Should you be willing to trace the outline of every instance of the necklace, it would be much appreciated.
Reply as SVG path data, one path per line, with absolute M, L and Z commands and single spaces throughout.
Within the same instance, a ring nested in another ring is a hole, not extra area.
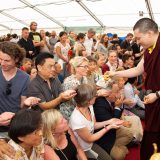
M 79 110 L 79 111 L 87 120 L 92 121 L 91 112 L 89 109 L 88 107 L 88 112 L 89 118 L 85 115 L 87 114 L 85 114 L 81 111 L 79 107 L 76 108 Z
M 62 154 L 66 160 L 68 160 L 68 159 L 64 152 L 59 148 L 56 149 L 59 150 Z

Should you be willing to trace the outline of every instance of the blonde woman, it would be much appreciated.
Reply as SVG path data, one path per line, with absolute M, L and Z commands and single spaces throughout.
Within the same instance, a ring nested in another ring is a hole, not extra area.
M 87 84 L 89 83 L 86 76 L 88 75 L 89 67 L 89 62 L 87 58 L 86 57 L 78 56 L 74 58 L 70 61 L 72 68 L 72 75 L 68 77 L 64 80 L 64 82 L 62 86 L 64 91 L 69 90 L 67 89 L 72 89 L 74 90 L 78 85 L 83 84 Z M 60 110 L 64 117 L 68 120 L 69 120 L 71 115 L 73 111 L 76 106 L 76 104 L 74 100 L 72 100 L 74 99 L 70 100 L 61 104 L 60 106 Z M 100 96 L 108 96 L 108 92 L 103 90 L 100 91 L 102 92 L 97 93 L 99 97 Z
M 75 89 L 78 85 L 83 84 L 89 83 L 88 82 L 88 81 L 86 77 L 88 72 L 88 66 L 89 68 L 88 60 L 87 58 L 80 56 L 78 56 L 74 58 L 70 61 L 71 64 L 72 74 L 64 80 L 64 83 L 62 85 L 64 91 L 68 90 L 69 89 Z M 70 116 L 76 105 L 74 101 L 72 100 L 65 102 L 60 105 L 60 110 L 64 117 L 69 120 Z
M 43 129 L 44 136 L 45 142 L 48 146 L 45 153 L 45 160 L 68 160 L 87 160 L 85 154 L 79 145 L 73 133 L 69 127 L 67 121 L 62 115 L 60 112 L 54 109 L 49 109 L 51 110 L 47 110 L 42 113 Z M 55 153 L 56 153 L 58 157 L 56 157 Z

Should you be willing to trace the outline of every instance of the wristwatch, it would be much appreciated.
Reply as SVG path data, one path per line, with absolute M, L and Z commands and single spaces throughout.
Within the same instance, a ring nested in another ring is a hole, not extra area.
M 160 98 L 160 96 L 159 91 L 154 92 L 156 93 L 157 98 Z

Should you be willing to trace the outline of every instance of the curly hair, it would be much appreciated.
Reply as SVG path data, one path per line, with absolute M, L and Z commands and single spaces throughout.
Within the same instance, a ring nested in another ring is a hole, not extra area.
M 16 64 L 19 65 L 20 65 L 22 61 L 26 54 L 26 52 L 24 48 L 22 48 L 17 44 L 13 42 L 12 42 L 4 41 L 6 42 L 1 42 L 0 45 L 0 51 L 8 55 L 15 60 L 17 60 Z

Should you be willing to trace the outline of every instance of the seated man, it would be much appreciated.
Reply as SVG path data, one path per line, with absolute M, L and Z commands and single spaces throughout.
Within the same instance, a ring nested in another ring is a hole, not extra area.
M 32 65 L 32 60 L 28 58 L 24 58 L 22 62 L 22 67 L 21 65 L 20 69 L 28 74 L 30 74 Z
M 0 43 L 0 66 L 1 64 L 0 71 L 0 136 L 3 137 L 7 138 L 8 127 L 10 120 L 16 112 L 20 110 L 23 106 L 24 100 L 26 99 L 27 93 L 27 87 L 29 83 L 29 75 L 28 75 L 16 67 L 21 63 L 21 62 L 25 55 L 25 50 L 19 47 L 16 43 L 10 42 L 4 42 Z
M 129 129 L 122 126 L 122 127 L 117 130 L 115 130 L 113 129 L 108 132 L 102 137 L 98 140 L 95 142 L 104 149 L 110 154 L 113 159 L 124 159 L 128 152 L 128 150 L 126 146 L 132 140 L 133 136 L 130 130 Z M 119 89 L 118 86 L 114 87 L 116 86 L 112 85 L 112 90 L 111 94 L 107 97 L 107 99 L 104 97 L 98 97 L 95 102 L 94 107 L 94 111 L 97 122 L 99 122 L 111 119 L 112 118 L 120 118 L 123 110 L 123 104 L 122 106 L 123 100 L 122 98 L 117 98 L 118 95 L 117 94 Z M 115 107 L 113 108 L 114 107 L 110 104 L 113 102 L 115 102 Z
M 41 99 L 41 101 L 39 104 L 39 105 L 42 110 L 54 108 L 58 106 L 61 102 L 68 100 L 75 96 L 75 94 L 76 94 L 74 90 L 68 90 L 64 92 L 62 92 L 61 84 L 57 77 L 53 77 L 55 68 L 55 63 L 53 57 L 54 56 L 49 53 L 40 53 L 35 60 L 35 65 L 37 70 L 37 74 L 35 78 L 33 79 L 29 85 L 28 90 L 28 94 L 29 98 L 31 96 L 36 97 Z

